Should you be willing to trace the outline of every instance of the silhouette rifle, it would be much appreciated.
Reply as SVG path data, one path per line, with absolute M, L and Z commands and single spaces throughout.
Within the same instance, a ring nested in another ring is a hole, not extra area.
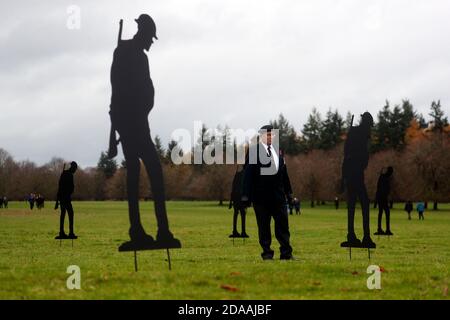
M 117 146 L 121 140 L 116 138 L 116 128 L 115 128 L 111 114 L 111 110 L 110 112 L 110 116 L 111 122 L 110 133 L 109 142 L 108 157 L 111 159 L 117 156 L 118 151 L 117 150 Z M 122 35 L 123 19 L 120 19 L 119 24 L 118 40 L 117 45 L 119 45 L 121 40 Z
M 346 183 L 344 175 L 344 168 L 342 168 L 341 177 L 341 181 L 339 191 L 339 193 L 344 193 L 345 191 L 345 185 Z M 352 115 L 350 126 L 349 126 L 347 134 L 347 139 L 348 137 L 348 135 L 353 125 L 354 115 Z M 344 162 L 345 160 L 345 154 L 344 156 Z

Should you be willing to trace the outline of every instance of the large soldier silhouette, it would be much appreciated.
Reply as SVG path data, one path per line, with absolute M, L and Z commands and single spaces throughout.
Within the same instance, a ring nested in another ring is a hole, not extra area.
M 375 243 L 371 240 L 369 222 L 369 200 L 364 180 L 364 171 L 368 164 L 369 153 L 368 152 L 368 142 L 370 138 L 371 127 L 373 126 L 373 119 L 370 113 L 366 112 L 361 115 L 360 126 L 350 127 L 344 147 L 344 159 L 342 167 L 342 172 L 343 184 L 347 190 L 348 204 L 348 229 L 347 240 L 340 245 L 346 247 L 359 247 L 376 248 Z M 354 229 L 355 206 L 357 197 L 360 200 L 362 209 L 364 236 L 362 242 L 357 238 Z
M 148 59 L 143 50 L 149 51 L 154 39 L 158 39 L 156 35 L 156 27 L 152 18 L 146 14 L 141 14 L 137 20 L 138 30 L 133 39 L 122 41 L 119 34 L 119 40 L 118 45 L 114 52 L 111 74 L 112 95 L 111 99 L 110 114 L 112 126 L 112 140 L 115 139 L 115 130 L 119 133 L 127 170 L 127 187 L 130 225 L 129 234 L 131 241 L 123 243 L 118 250 L 122 251 L 140 249 L 169 248 L 177 248 L 181 247 L 179 240 L 175 239 L 169 229 L 165 203 L 165 194 L 162 169 L 159 158 L 150 134 L 148 116 L 154 105 L 154 87 L 150 77 Z M 140 219 L 139 202 L 139 184 L 140 158 L 142 161 L 148 174 L 153 195 L 158 229 L 156 240 L 145 232 Z M 117 152 L 114 141 L 110 141 L 109 157 L 114 157 Z
M 375 235 L 393 235 L 390 228 L 390 211 L 388 198 L 390 191 L 390 182 L 393 172 L 393 167 L 389 166 L 386 172 L 380 174 L 377 184 L 376 199 L 376 203 L 377 201 L 379 209 L 378 218 L 378 225 L 377 232 L 375 232 Z M 386 218 L 386 232 L 382 230 L 382 219 L 383 211 L 385 212 Z

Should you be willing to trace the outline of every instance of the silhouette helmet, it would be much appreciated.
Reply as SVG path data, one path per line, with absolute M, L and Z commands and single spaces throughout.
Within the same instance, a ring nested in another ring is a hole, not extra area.
M 374 123 L 374 121 L 372 115 L 368 112 L 364 112 L 361 116 L 361 123 L 364 123 L 369 124 L 370 127 L 373 127 Z
M 72 161 L 70 165 L 70 169 L 72 170 L 76 170 L 78 168 L 78 164 L 74 161 Z
M 155 23 L 151 17 L 147 14 L 142 14 L 136 19 L 135 20 L 138 25 L 138 31 L 143 32 L 147 34 L 152 36 L 153 38 L 158 39 L 156 35 L 156 27 Z

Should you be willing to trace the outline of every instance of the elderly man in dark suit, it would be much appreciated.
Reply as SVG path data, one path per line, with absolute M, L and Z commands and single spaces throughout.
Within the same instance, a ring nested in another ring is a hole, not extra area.
M 261 255 L 264 260 L 268 260 L 273 259 L 274 252 L 271 248 L 271 229 L 270 225 L 272 216 L 275 222 L 275 235 L 280 245 L 280 259 L 285 260 L 293 260 L 288 221 L 288 216 L 286 210 L 286 201 L 292 203 L 292 190 L 285 162 L 281 153 L 277 152 L 279 146 L 272 144 L 274 135 L 274 128 L 270 125 L 265 125 L 259 131 L 258 143 L 250 147 L 247 154 L 244 174 L 242 200 L 248 207 L 252 202 L 254 209 L 257 221 L 259 237 L 259 242 L 263 250 Z

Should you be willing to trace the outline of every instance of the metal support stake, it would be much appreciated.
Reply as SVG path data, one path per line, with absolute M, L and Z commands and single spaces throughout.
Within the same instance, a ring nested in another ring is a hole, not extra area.
M 168 248 L 166 249 L 167 251 L 168 260 L 169 270 L 171 270 L 171 263 L 169 249 Z

